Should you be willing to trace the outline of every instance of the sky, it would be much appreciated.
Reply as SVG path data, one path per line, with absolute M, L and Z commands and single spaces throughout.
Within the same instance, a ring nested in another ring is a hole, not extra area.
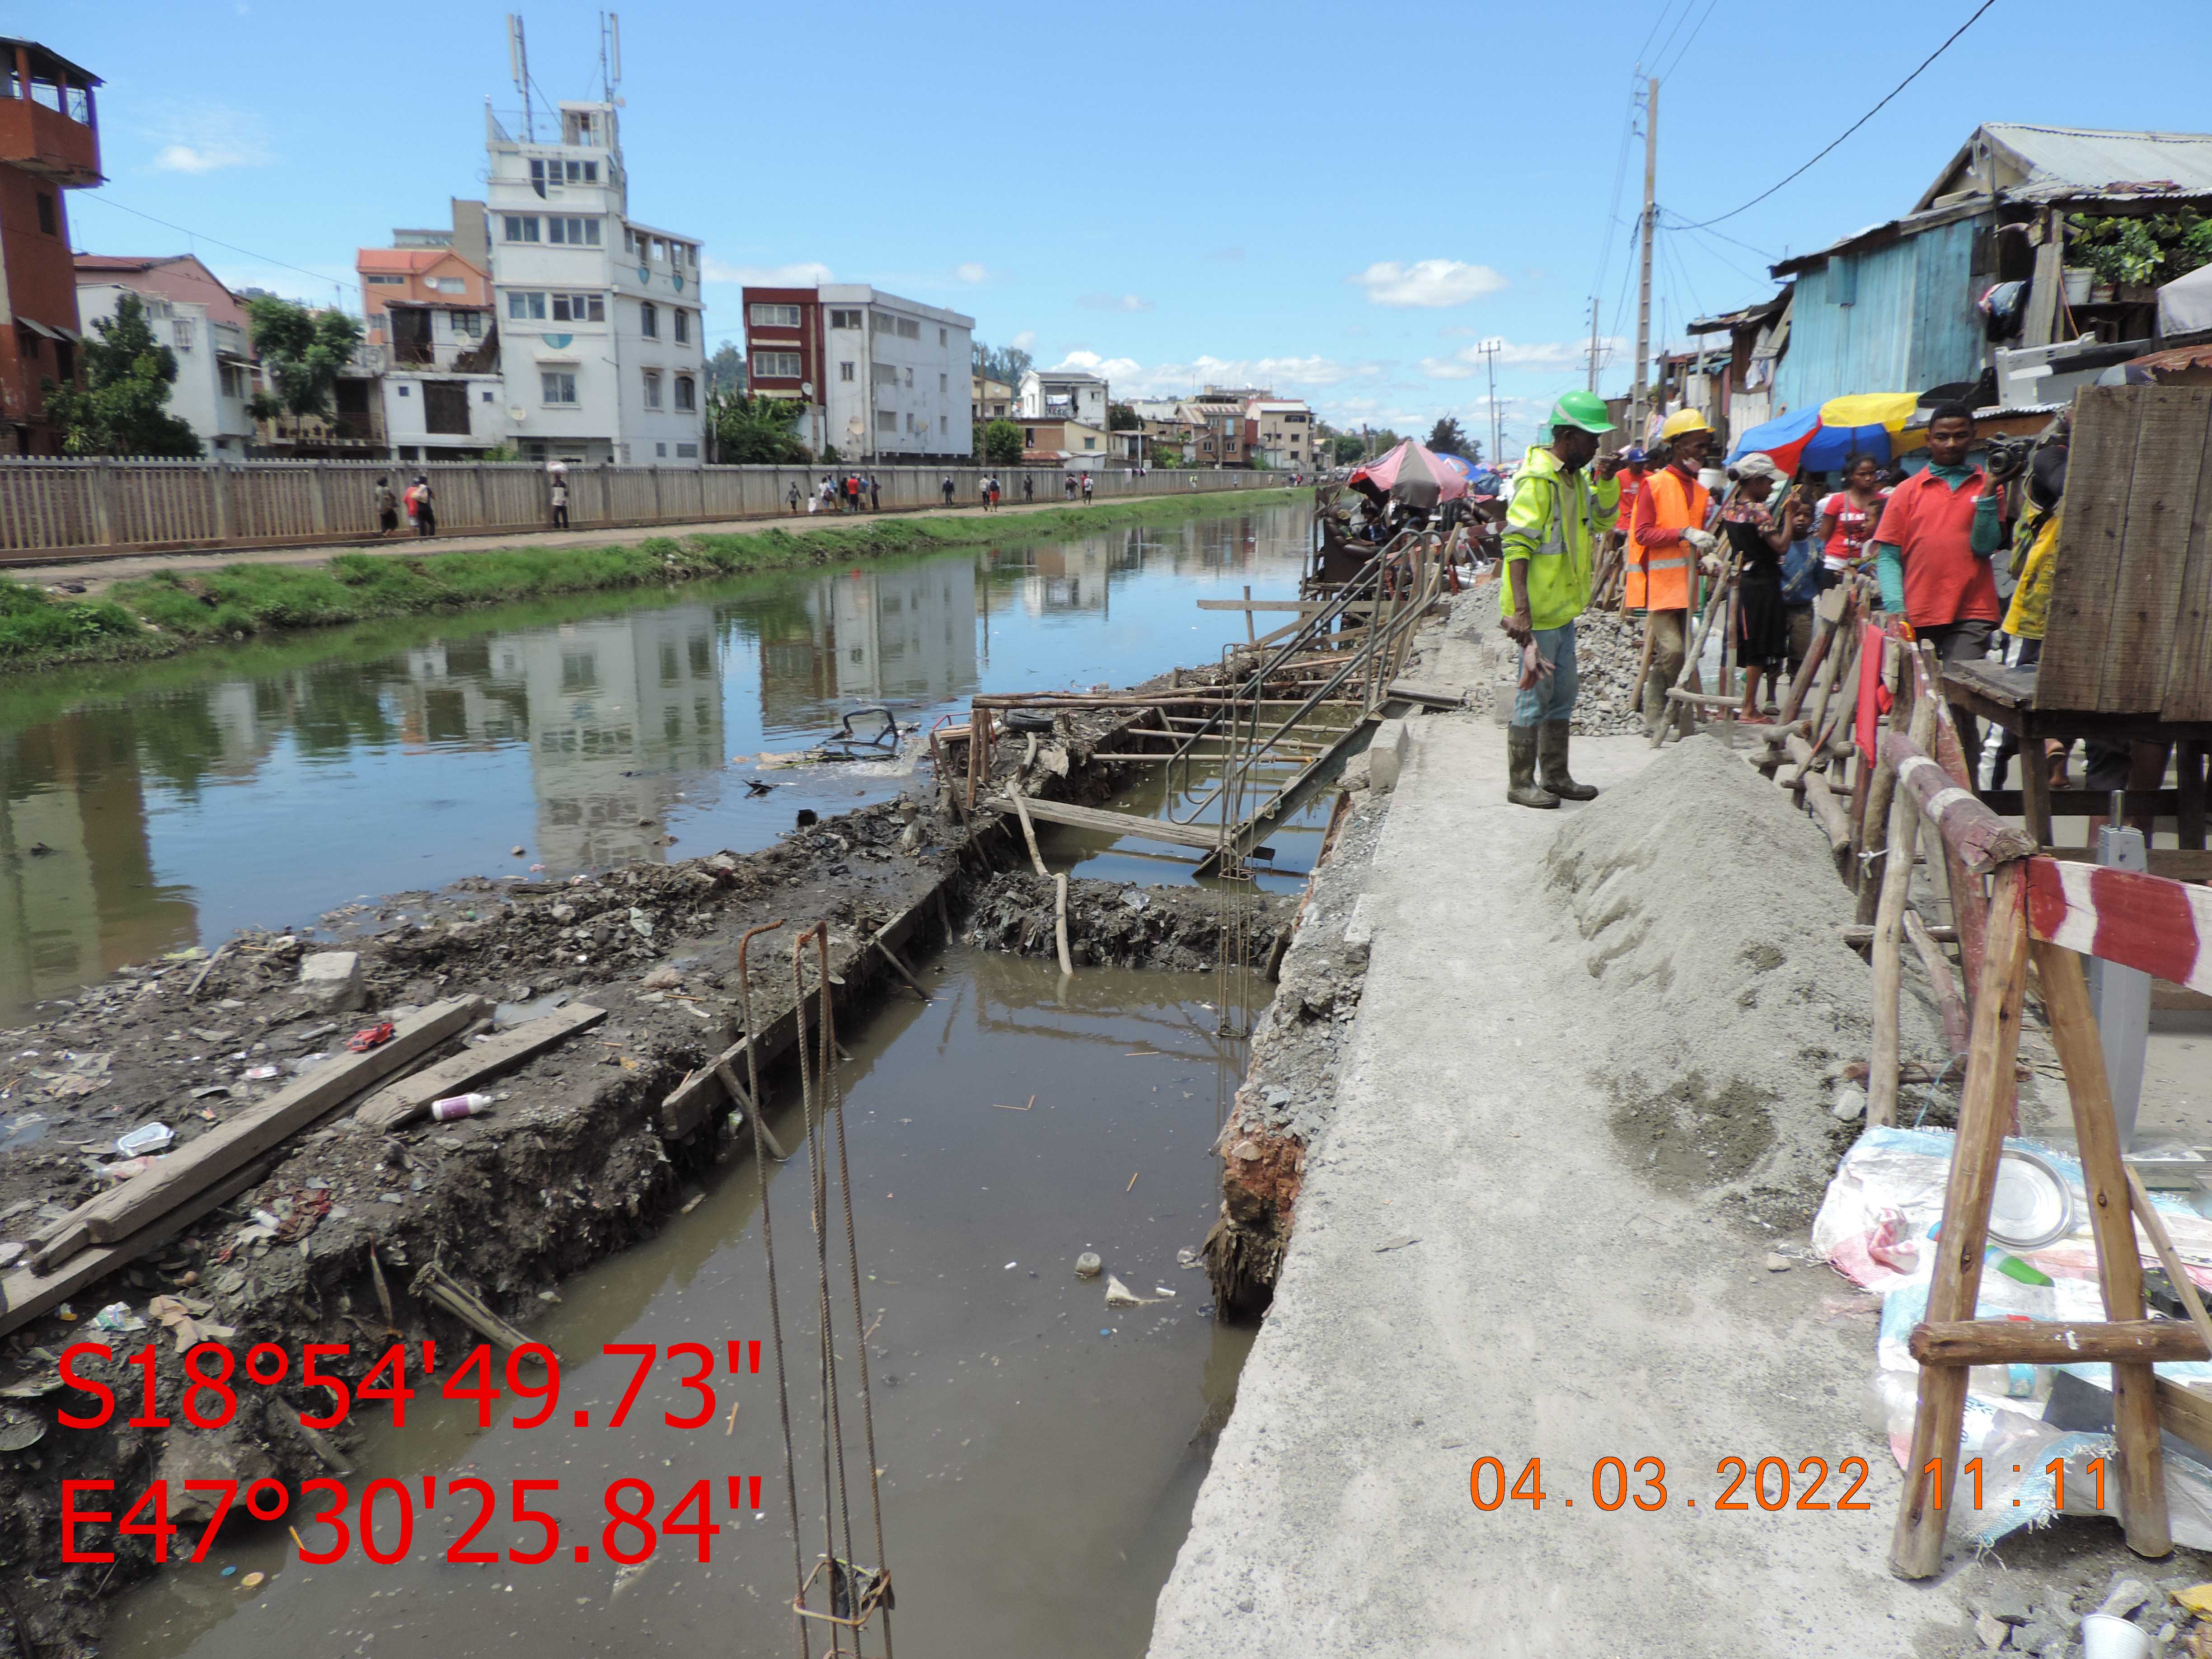
M 1595 293 L 1606 392 L 1626 389 L 1635 325 L 1634 243 L 1643 163 L 1638 71 L 1661 76 L 1654 337 L 1680 340 L 1684 322 L 1770 295 L 1769 262 L 1905 211 L 1981 121 L 2205 131 L 2212 5 L 2160 8 L 2157 51 L 2060 52 L 2082 15 L 2058 0 L 1997 0 L 1929 69 L 1824 161 L 1748 210 L 1690 231 L 1763 193 L 1848 129 L 1976 10 L 1981 0 L 1865 0 L 1841 13 L 1734 0 L 1589 0 L 1583 5 L 1350 9 L 1288 0 L 1133 11 L 906 0 L 830 9 L 633 3 L 622 9 L 623 132 L 634 217 L 703 243 L 709 347 L 740 337 L 739 289 L 749 280 L 863 282 L 975 317 L 978 338 L 1108 375 L 1117 398 L 1255 383 L 1309 399 L 1331 422 L 1422 434 L 1446 414 L 1487 444 L 1492 413 L 1480 340 L 1497 339 L 1497 416 L 1510 458 L 1558 392 L 1583 385 Z M 501 8 L 395 0 L 367 11 L 263 0 L 15 0 L 9 25 L 99 74 L 106 185 L 70 197 L 77 246 L 108 254 L 196 252 L 226 281 L 358 309 L 353 254 L 399 227 L 445 223 L 447 198 L 480 194 L 486 99 L 510 130 L 520 125 Z M 598 93 L 599 12 L 544 3 L 523 11 L 539 110 Z

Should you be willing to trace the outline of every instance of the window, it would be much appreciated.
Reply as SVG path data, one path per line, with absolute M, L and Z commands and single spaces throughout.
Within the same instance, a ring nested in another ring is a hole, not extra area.
M 910 366 L 903 370 L 903 385 L 908 389 L 912 389 L 914 386 L 914 369 Z
M 534 191 L 541 198 L 545 196 L 550 174 L 550 183 L 559 184 L 562 176 L 560 161 L 556 160 L 550 162 L 541 158 L 532 158 L 529 164 L 531 181 Z
M 222 395 L 227 398 L 243 399 L 250 396 L 250 385 L 246 371 L 240 365 L 224 363 L 220 366 L 220 374 Z
M 55 198 L 51 193 L 40 192 L 37 196 L 37 210 L 40 229 L 43 234 L 58 234 L 58 222 Z
M 543 292 L 511 291 L 507 295 L 507 316 L 514 320 L 544 320 L 546 317 L 546 296 Z
M 1084 441 L 1085 450 L 1096 449 L 1097 441 L 1095 436 L 1086 436 Z
M 482 313 L 469 311 L 457 311 L 450 313 L 452 330 L 456 336 L 481 340 L 485 329 L 485 319 Z
M 801 326 L 801 307 L 798 305 L 756 302 L 750 307 L 750 321 L 756 327 L 796 328 Z
M 568 372 L 541 371 L 542 401 L 548 404 L 574 404 L 578 402 L 575 374 Z
M 674 342 L 679 344 L 689 343 L 690 339 L 690 313 L 684 308 L 676 308 L 673 313 Z
M 940 395 L 947 394 L 949 388 L 948 376 L 941 373 L 939 376 Z
M 640 305 L 640 322 L 641 332 L 644 337 L 651 338 L 659 337 L 658 308 L 650 301 L 642 301 Z
M 854 381 L 854 364 L 850 362 L 842 362 L 838 364 L 840 382 L 849 383 Z
M 570 160 L 565 162 L 566 180 L 570 183 L 596 183 L 598 179 L 598 164 L 596 161 L 580 161 Z
M 875 420 L 876 430 L 879 433 L 896 434 L 898 428 L 898 416 L 896 411 L 878 410 L 876 413 Z
M 402 276 L 371 274 L 364 277 L 368 285 L 387 286 L 403 285 L 405 280 Z
M 940 415 L 939 419 L 939 429 L 941 434 L 949 434 L 949 416 Z
M 659 370 L 647 369 L 642 372 L 643 400 L 644 407 L 649 410 L 659 410 L 662 406 L 662 378 Z
M 898 369 L 893 365 L 877 363 L 872 365 L 872 383 L 877 387 L 890 386 L 896 388 L 898 383 Z
M 674 381 L 674 406 L 678 410 L 690 411 L 696 410 L 696 382 L 693 377 L 687 375 L 678 375 Z
M 662 238 L 656 236 L 649 239 L 648 248 L 648 258 L 654 263 L 664 263 L 665 258 L 665 245 Z
M 782 351 L 755 351 L 752 355 L 752 374 L 756 378 L 797 380 L 800 374 L 800 353 Z
M 635 255 L 637 251 L 637 239 L 635 232 L 626 226 L 624 231 L 624 251 L 627 255 Z
M 493 390 L 486 389 L 481 392 L 481 401 L 486 404 L 490 404 L 495 402 L 495 395 Z
M 832 308 L 830 313 L 830 326 L 833 329 L 860 329 L 863 325 L 863 313 L 858 309 Z
M 697 443 L 678 442 L 677 448 L 677 454 L 678 459 L 696 459 L 700 451 Z
M 665 441 L 656 442 L 656 457 L 665 458 L 667 454 L 667 446 Z
M 535 216 L 505 215 L 504 219 L 504 240 L 511 243 L 538 243 L 540 240 L 540 219 Z
M 601 295 L 561 294 L 551 296 L 553 320 L 579 322 L 605 321 L 605 299 Z
M 191 351 L 193 348 L 195 330 L 193 320 L 187 319 L 179 319 L 171 323 L 175 348 L 181 351 Z
M 938 330 L 940 349 L 947 346 L 949 343 L 948 331 L 945 328 L 941 327 Z
M 397 395 L 401 398 L 406 398 L 410 395 L 411 388 L 410 383 L 401 382 L 396 385 Z
M 921 325 L 917 320 L 902 318 L 896 320 L 896 331 L 899 337 L 917 340 L 921 337 Z
M 551 216 L 546 220 L 547 240 L 555 244 L 599 246 L 599 222 L 595 218 Z

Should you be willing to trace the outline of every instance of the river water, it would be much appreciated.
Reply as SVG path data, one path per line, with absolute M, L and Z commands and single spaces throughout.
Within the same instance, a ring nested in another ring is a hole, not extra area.
M 820 742 L 850 710 L 886 703 L 909 722 L 963 709 L 972 693 L 1130 684 L 1176 665 L 1211 660 L 1245 628 L 1238 613 L 1197 611 L 1197 598 L 1292 596 L 1310 519 L 1294 504 L 1067 540 L 961 550 L 921 559 L 752 577 L 653 595 L 601 596 L 297 636 L 134 668 L 0 684 L 0 1024 L 112 969 L 254 926 L 307 927 L 337 906 L 541 865 L 551 876 L 633 860 L 758 848 L 789 829 L 801 806 L 829 815 L 897 791 L 894 768 L 763 769 L 757 757 Z M 1061 860 L 1087 874 L 1149 881 L 1176 878 L 1164 849 L 1054 833 Z M 763 797 L 743 787 L 753 776 L 776 786 Z
M 1304 514 L 1276 508 L 1080 541 L 999 547 L 933 558 L 322 635 L 0 696 L 5 784 L 0 979 L 11 1007 L 248 922 L 294 923 L 347 902 L 538 863 L 549 871 L 769 843 L 805 805 L 826 814 L 897 788 L 898 778 L 729 763 L 817 741 L 854 706 L 889 702 L 906 720 L 956 709 L 974 691 L 1128 684 L 1218 653 L 1244 618 L 1194 608 L 1197 597 L 1291 596 L 1305 540 Z M 894 998 L 842 1037 L 844 1088 L 898 1649 L 908 1656 L 1036 1653 L 1102 1659 L 1140 1650 L 1250 1338 L 1213 1322 L 1204 1274 L 1182 1267 L 1218 1206 L 1212 1141 L 1245 1061 L 1242 1043 L 1218 1037 L 1214 976 L 1087 969 L 1064 983 L 1048 964 L 956 949 L 919 968 L 931 999 Z M 419 1392 L 403 1431 L 369 1414 L 348 1490 L 396 1480 L 408 1490 L 413 1536 L 400 1546 L 398 1490 L 387 1486 L 372 1534 L 393 1562 L 301 1560 L 331 1538 L 296 1510 L 275 1525 L 231 1524 L 207 1562 L 173 1565 L 118 1603 L 110 1656 L 659 1651 L 791 1654 L 791 1566 L 754 1162 L 739 1158 L 652 1240 L 575 1279 L 525 1324 L 562 1357 L 561 1411 L 533 1430 Z M 753 1340 L 769 1350 L 760 1376 L 718 1377 L 714 1416 L 696 1431 L 663 1423 L 692 1400 L 657 1368 L 622 1429 L 605 1424 L 632 1369 L 604 1345 Z M 795 1413 L 815 1407 L 805 1155 L 769 1170 Z M 661 1518 L 702 1477 L 714 1492 L 708 1561 L 672 1534 L 637 1569 L 619 1568 L 603 1547 L 610 1482 L 650 1481 Z M 1188 852 L 1043 828 L 1054 866 L 1150 882 L 1188 878 Z M 511 1518 L 514 1481 L 562 1481 L 535 1501 L 561 1522 L 561 1547 L 542 1565 L 505 1559 L 535 1535 Z M 489 1482 L 497 1511 L 472 1547 L 503 1553 L 491 1565 L 447 1560 L 476 1505 L 453 1481 Z M 1149 1305 L 1114 1309 L 1071 1267 L 1088 1249 Z M 1155 784 L 1131 792 L 1133 810 L 1188 813 L 1190 802 Z M 758 1475 L 765 1514 L 728 1506 L 726 1478 Z M 1305 865 L 1297 834 L 1277 836 L 1279 866 Z M 787 1146 L 802 1138 L 788 1098 L 775 1121 Z M 820 1485 L 802 1474 L 801 1514 L 818 1516 Z

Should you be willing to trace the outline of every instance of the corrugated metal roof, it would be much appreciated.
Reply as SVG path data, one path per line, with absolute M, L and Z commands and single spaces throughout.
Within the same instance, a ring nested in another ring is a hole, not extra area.
M 2074 195 L 2212 194 L 2212 134 L 2110 131 L 1989 122 L 1980 131 L 2013 154 L 2028 174 L 2026 183 L 2002 192 L 2008 200 L 2046 200 Z

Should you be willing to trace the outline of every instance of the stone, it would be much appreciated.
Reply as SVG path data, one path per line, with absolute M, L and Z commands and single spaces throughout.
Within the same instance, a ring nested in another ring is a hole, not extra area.
M 1859 1121 L 1864 1115 L 1867 1104 L 1867 1092 L 1863 1085 L 1855 1082 L 1844 1085 L 1835 1091 L 1831 1108 L 1832 1113 L 1840 1121 L 1849 1122 Z
M 1405 720 L 1389 720 L 1379 724 L 1366 751 L 1370 787 L 1376 793 L 1387 793 L 1395 787 L 1410 750 L 1410 733 Z
M 2011 1627 L 1985 1611 L 1977 1615 L 1974 1623 L 1975 1634 L 1985 1650 L 1995 1651 L 2004 1647 Z
M 155 1475 L 172 1494 L 168 1517 L 173 1522 L 201 1522 L 213 1517 L 214 1485 L 234 1481 L 240 1489 L 259 1480 L 274 1478 L 277 1472 L 272 1457 L 254 1441 L 218 1431 L 211 1433 L 172 1434 L 165 1437 Z M 208 1483 L 194 1492 L 190 1483 Z
M 1337 787 L 1348 793 L 1370 789 L 1371 780 L 1370 760 L 1366 754 L 1352 757 L 1346 762 L 1338 778 Z
M 1778 1253 L 1771 1252 L 1766 1255 L 1765 1264 L 1768 1272 L 1778 1273 L 1789 1271 L 1793 1264 L 1788 1257 Z
M 2149 1602 L 2154 1593 L 2149 1583 L 2130 1576 L 2116 1576 L 2105 1599 L 2096 1611 L 2118 1617 L 2128 1618 Z
M 2063 1654 L 2069 1642 L 2069 1634 L 2065 1630 L 2039 1616 L 2018 1629 L 2013 1642 L 2014 1649 L 2019 1652 L 2040 1655 L 2047 1651 Z
M 673 968 L 661 966 L 645 975 L 642 983 L 647 989 L 665 990 L 678 988 L 683 982 L 683 975 Z
M 1103 1269 L 1103 1261 L 1096 1252 L 1085 1251 L 1079 1255 L 1074 1264 L 1075 1272 L 1079 1278 L 1089 1279 L 1097 1277 Z
M 334 1012 L 358 1009 L 367 1000 L 358 954 L 351 951 L 327 951 L 310 954 L 301 960 L 296 989 L 317 1011 Z
M 2010 1584 L 2000 1584 L 1981 1600 L 1980 1609 L 2008 1624 L 2015 1626 L 2026 1624 L 2031 1616 L 2031 1602 L 2026 1592 Z

